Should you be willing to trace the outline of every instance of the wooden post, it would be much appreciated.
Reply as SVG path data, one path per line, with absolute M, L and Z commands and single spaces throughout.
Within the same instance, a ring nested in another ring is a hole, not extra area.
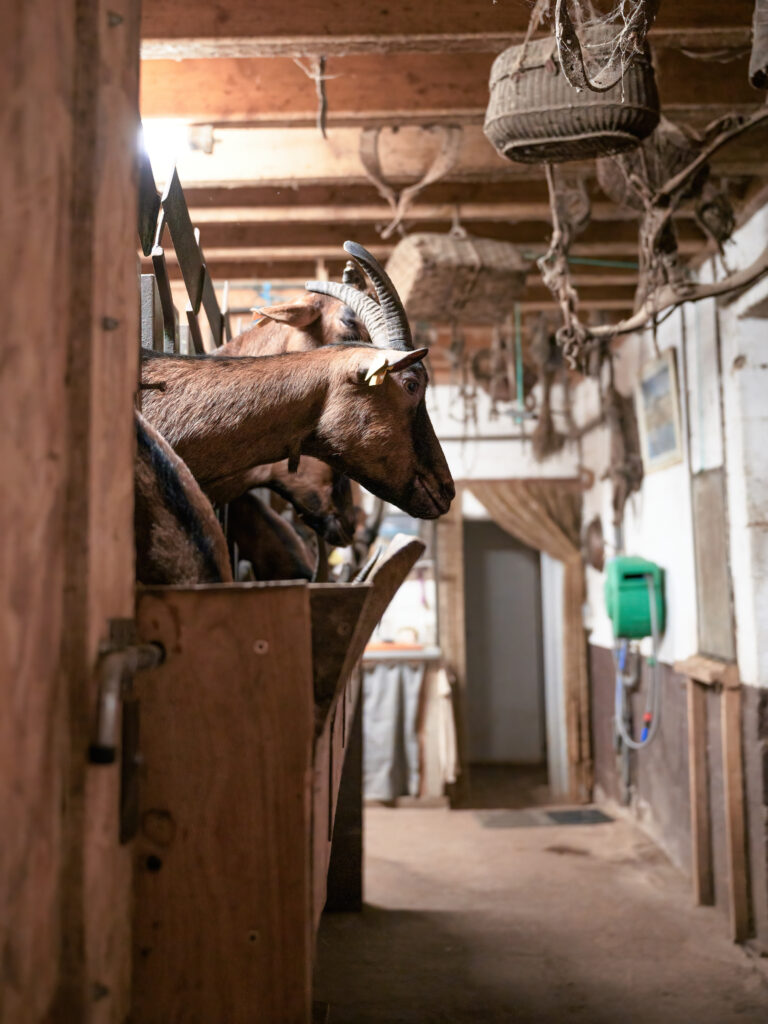
M 463 521 L 462 504 L 462 490 L 460 486 L 448 513 L 436 522 L 436 556 L 439 641 L 447 666 L 454 671 L 456 678 L 456 706 L 455 710 L 458 754 L 460 773 L 452 796 L 459 797 L 467 792 L 470 785 L 466 735 L 467 725 L 465 605 Z
M 0 520 L 3 549 L 0 588 L 5 617 L 0 659 L 0 822 L 0 941 L 7 969 L 0 984 L 0 1017 L 19 1023 L 124 1021 L 128 1012 L 130 965 L 130 857 L 118 842 L 118 768 L 87 766 L 86 754 L 95 705 L 94 667 L 111 620 L 132 617 L 134 592 L 132 494 L 134 432 L 132 411 L 138 332 L 136 162 L 139 0 L 31 0 L 13 7 L 1 41 L 3 147 L 0 156 L 4 227 L 0 274 L 10 296 L 4 326 L 5 369 L 0 384 L 4 494 Z
M 707 718 L 705 689 L 689 676 L 687 683 L 688 738 L 689 750 L 689 779 L 691 830 L 692 874 L 694 900 L 697 905 L 712 905 L 714 901 L 714 884 L 712 858 L 711 831 L 707 767 Z
M 3 244 L 0 248 L 0 277 L 4 285 L 3 372 L 0 376 L 0 463 L 3 468 L 3 496 L 0 507 L 0 600 L 3 608 L 0 649 L 0 939 L 5 965 L 0 982 L 0 1020 L 34 1024 L 46 1018 L 58 983 L 61 935 L 61 886 L 66 844 L 61 810 L 67 792 L 63 759 L 68 745 L 66 693 L 62 685 L 60 654 L 65 629 L 66 493 L 68 475 L 67 344 L 74 262 L 71 257 L 74 112 L 72 91 L 77 57 L 75 0 L 43 0 L 8 7 L 0 43 L 0 137 L 0 178 L 3 200 Z
M 699 903 L 714 902 L 709 807 L 707 785 L 705 687 L 716 687 L 722 693 L 720 698 L 725 820 L 728 863 L 729 911 L 732 939 L 741 943 L 748 937 L 750 925 L 741 732 L 741 686 L 736 663 L 701 655 L 696 655 L 674 664 L 675 671 L 688 677 L 688 723 L 694 896 Z
M 731 934 L 734 941 L 741 942 L 749 936 L 749 912 L 747 878 L 746 849 L 741 731 L 741 692 L 737 679 L 735 685 L 726 684 L 721 696 L 721 719 L 726 829 L 728 860 Z

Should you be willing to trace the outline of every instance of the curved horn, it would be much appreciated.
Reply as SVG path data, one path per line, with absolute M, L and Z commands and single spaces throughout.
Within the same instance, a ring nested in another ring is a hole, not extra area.
M 374 345 L 380 348 L 394 347 L 389 344 L 389 334 L 383 311 L 379 305 L 369 296 L 350 285 L 331 281 L 315 281 L 306 282 L 305 287 L 307 291 L 328 295 L 343 302 L 351 308 L 365 326 Z
M 343 248 L 363 268 L 374 285 L 386 323 L 388 334 L 388 347 L 405 351 L 413 351 L 413 344 L 410 328 L 405 310 L 393 284 L 383 267 L 379 263 L 362 245 L 351 241 L 346 241 Z

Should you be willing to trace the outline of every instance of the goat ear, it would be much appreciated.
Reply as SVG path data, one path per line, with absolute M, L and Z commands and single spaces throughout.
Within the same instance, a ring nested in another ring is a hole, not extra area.
M 274 321 L 284 323 L 299 329 L 306 328 L 320 316 L 320 307 L 311 297 L 308 302 L 306 295 L 300 300 L 260 308 L 256 307 L 253 309 L 254 315 Z
M 422 348 L 406 353 L 402 358 L 389 362 L 389 372 L 397 372 L 406 368 L 418 362 L 422 361 L 429 351 L 427 348 Z
M 403 354 L 401 350 L 391 349 L 373 349 L 370 354 L 366 354 L 364 362 L 358 367 L 358 379 L 365 382 L 370 386 L 377 386 L 383 383 L 388 373 L 395 372 L 402 370 L 422 360 L 428 353 L 428 349 L 424 348 Z
M 389 362 L 387 353 L 379 350 L 373 357 L 367 368 L 363 372 L 365 381 L 370 386 L 378 386 L 383 382 L 389 370 Z

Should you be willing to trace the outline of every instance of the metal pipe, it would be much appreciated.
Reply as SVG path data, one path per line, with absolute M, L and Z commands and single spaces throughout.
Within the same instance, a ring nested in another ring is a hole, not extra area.
M 567 264 L 612 268 L 615 269 L 639 269 L 639 264 L 634 261 L 625 261 L 592 257 L 581 257 L 567 256 Z M 530 251 L 523 251 L 522 256 L 527 259 L 536 260 L 542 257 L 546 253 L 542 252 L 537 253 Z
M 158 666 L 164 660 L 165 652 L 161 645 L 153 643 L 130 646 L 107 652 L 100 657 L 96 670 L 99 683 L 97 720 L 95 740 L 89 747 L 89 760 L 95 764 L 109 764 L 115 762 L 117 746 L 117 728 L 120 706 L 123 696 L 130 688 L 134 674 L 139 671 Z

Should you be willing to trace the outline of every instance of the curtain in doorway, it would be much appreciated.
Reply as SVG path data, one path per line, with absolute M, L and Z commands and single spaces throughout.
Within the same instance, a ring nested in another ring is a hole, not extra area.
M 571 798 L 582 801 L 590 798 L 592 775 L 589 729 L 589 705 L 586 636 L 583 628 L 584 576 L 580 548 L 581 490 L 575 481 L 494 480 L 490 481 L 467 481 L 464 485 L 474 494 L 497 524 L 522 543 L 562 561 L 564 565 L 564 639 L 563 662 Z

